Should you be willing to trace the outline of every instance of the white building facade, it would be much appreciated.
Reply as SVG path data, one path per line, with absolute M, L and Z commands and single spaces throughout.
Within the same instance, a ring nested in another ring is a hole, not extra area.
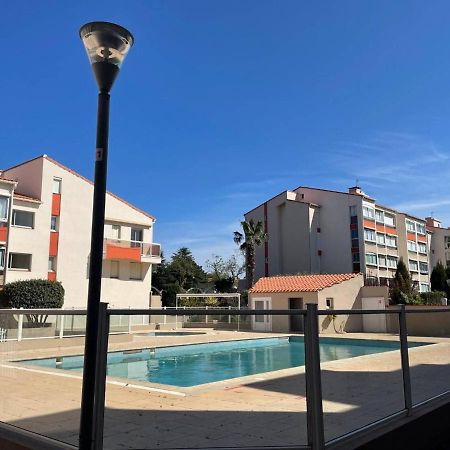
M 423 292 L 430 289 L 429 237 L 424 220 L 378 204 L 374 199 L 363 193 L 359 187 L 350 188 L 348 192 L 342 192 L 301 186 L 291 191 L 286 191 L 272 198 L 245 214 L 245 220 L 262 221 L 269 238 L 265 245 L 256 249 L 255 280 L 263 276 L 299 274 L 365 273 L 365 277 L 386 285 L 393 277 L 400 257 L 404 260 L 418 289 Z
M 47 279 L 60 281 L 65 289 L 65 308 L 84 308 L 87 304 L 87 299 L 93 192 L 93 183 L 75 172 L 47 156 L 43 155 L 3 171 L 0 176 L 0 284 L 27 279 Z M 153 229 L 155 218 L 108 192 L 106 202 L 104 252 L 101 300 L 115 307 L 149 308 L 152 266 L 161 262 L 159 245 L 153 243 Z

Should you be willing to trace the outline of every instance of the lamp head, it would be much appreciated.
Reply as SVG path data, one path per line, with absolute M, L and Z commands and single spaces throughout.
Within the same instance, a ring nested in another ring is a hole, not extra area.
M 121 26 L 107 22 L 91 22 L 82 26 L 79 33 L 88 55 L 96 80 L 101 91 L 110 91 L 120 68 L 129 50 L 134 43 L 134 39 L 131 33 Z

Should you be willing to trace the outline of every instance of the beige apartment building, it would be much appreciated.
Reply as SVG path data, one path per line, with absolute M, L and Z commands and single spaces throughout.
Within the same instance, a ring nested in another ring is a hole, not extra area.
M 65 308 L 85 308 L 87 301 L 93 186 L 92 182 L 47 156 L 44 155 L 2 171 L 0 175 L 0 284 L 26 279 L 45 279 L 61 281 L 65 289 Z M 102 290 L 102 300 L 115 307 L 149 308 L 152 265 L 161 263 L 159 244 L 153 244 L 153 226 L 156 218 L 108 192 L 106 203 L 106 214 Z
M 399 258 L 403 258 L 419 291 L 429 291 L 429 241 L 425 220 L 410 215 L 379 204 L 357 187 L 349 188 L 348 192 L 342 192 L 301 186 L 291 191 L 285 191 L 246 213 L 245 220 L 263 221 L 269 239 L 264 245 L 256 249 L 255 280 L 263 276 L 295 274 L 311 274 L 364 273 L 366 278 L 376 280 L 382 284 L 387 284 L 394 275 Z
M 440 221 L 432 217 L 426 217 L 426 226 L 431 238 L 430 249 L 430 263 L 431 271 L 439 261 L 445 266 L 450 266 L 450 228 L 443 228 Z

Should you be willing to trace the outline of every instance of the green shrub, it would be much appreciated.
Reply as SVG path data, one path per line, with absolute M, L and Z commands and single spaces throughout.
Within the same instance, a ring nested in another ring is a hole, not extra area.
M 423 303 L 429 305 L 441 305 L 441 299 L 447 297 L 446 293 L 442 291 L 433 291 L 429 292 L 425 292 L 419 294 L 421 298 Z
M 64 301 L 64 289 L 61 283 L 57 281 L 50 281 L 42 279 L 26 280 L 18 281 L 6 284 L 2 292 L 2 304 L 7 307 L 14 308 L 22 308 L 27 309 L 34 308 L 39 309 L 62 308 Z M 38 324 L 45 324 L 47 316 L 34 314 L 32 315 L 27 315 L 29 321 Z

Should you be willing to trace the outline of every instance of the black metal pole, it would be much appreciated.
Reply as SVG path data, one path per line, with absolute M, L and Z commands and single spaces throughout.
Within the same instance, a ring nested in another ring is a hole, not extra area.
M 97 131 L 95 161 L 95 173 L 92 222 L 91 247 L 89 265 L 89 279 L 86 330 L 81 407 L 81 412 L 79 438 L 79 450 L 92 450 L 94 443 L 94 420 L 95 384 L 98 376 L 96 360 L 98 349 L 98 339 L 99 307 L 101 295 L 101 287 L 103 252 L 104 228 L 106 193 L 109 121 L 109 112 L 110 96 L 108 90 L 100 90 L 98 98 Z

